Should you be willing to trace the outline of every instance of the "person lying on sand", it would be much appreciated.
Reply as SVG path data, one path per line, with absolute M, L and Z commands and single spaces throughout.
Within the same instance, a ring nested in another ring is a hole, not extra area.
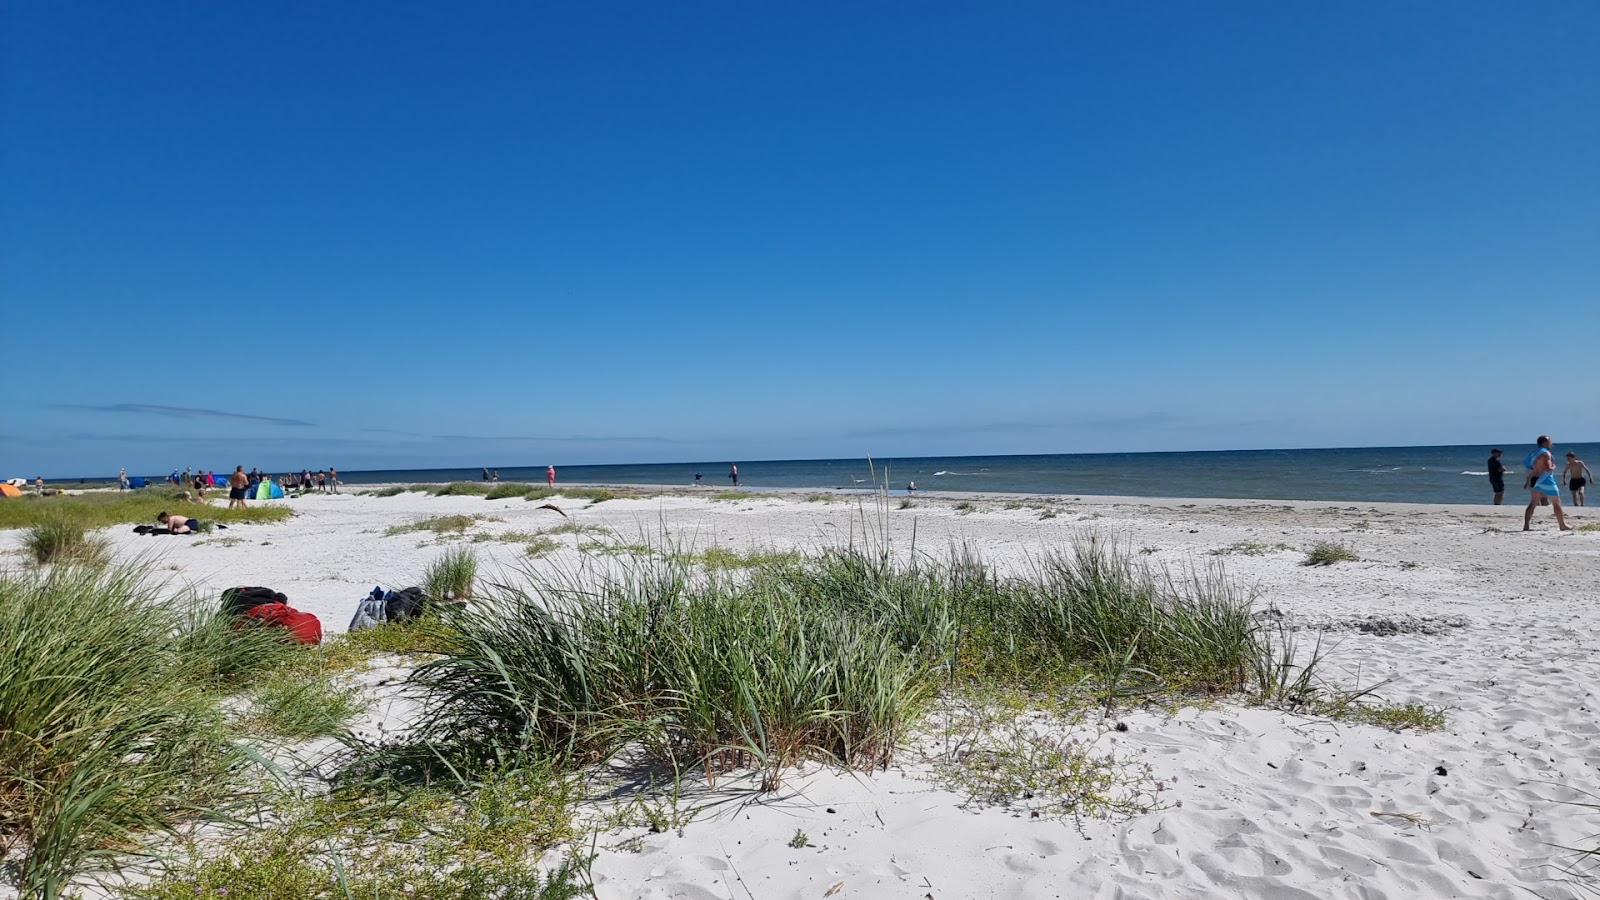
M 186 534 L 200 531 L 202 527 L 200 520 L 170 514 L 163 510 L 157 517 L 157 521 L 168 529 L 173 534 Z

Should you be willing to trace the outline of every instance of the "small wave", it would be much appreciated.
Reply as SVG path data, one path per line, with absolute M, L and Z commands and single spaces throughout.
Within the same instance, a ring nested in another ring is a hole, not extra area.
M 952 473 L 946 471 L 938 471 L 932 474 L 936 476 L 942 476 L 947 475 Z
M 1486 471 L 1482 472 L 1470 471 L 1464 471 L 1459 474 L 1467 476 L 1487 476 L 1489 473 Z

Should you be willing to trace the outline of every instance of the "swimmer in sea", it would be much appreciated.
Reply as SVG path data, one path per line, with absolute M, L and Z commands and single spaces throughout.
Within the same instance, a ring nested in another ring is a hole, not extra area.
M 1534 512 L 1542 500 L 1549 500 L 1561 531 L 1574 530 L 1566 523 L 1560 500 L 1560 488 L 1555 479 L 1555 469 L 1551 449 L 1551 440 L 1549 436 L 1541 435 L 1537 440 L 1537 448 L 1525 459 L 1525 464 L 1531 472 L 1530 500 L 1525 511 L 1523 531 L 1531 530 L 1531 520 Z
M 1575 453 L 1570 451 L 1565 455 L 1566 461 L 1563 476 L 1572 498 L 1573 505 L 1580 507 L 1585 506 L 1586 482 L 1594 476 L 1585 463 L 1576 457 Z

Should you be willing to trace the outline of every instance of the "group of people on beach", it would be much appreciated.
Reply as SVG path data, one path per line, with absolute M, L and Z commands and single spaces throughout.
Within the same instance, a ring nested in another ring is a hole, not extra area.
M 1551 505 L 1560 530 L 1566 531 L 1573 530 L 1566 522 L 1560 496 L 1561 486 L 1556 479 L 1557 468 L 1552 448 L 1552 440 L 1547 434 L 1537 437 L 1536 448 L 1523 460 L 1527 471 L 1525 486 L 1530 492 L 1530 499 L 1524 513 L 1524 531 L 1531 530 L 1532 516 L 1540 505 Z M 1572 452 L 1565 453 L 1566 464 L 1561 470 L 1561 479 L 1569 491 L 1573 505 L 1580 507 L 1585 506 L 1586 486 L 1593 475 L 1588 466 Z M 1494 495 L 1494 505 L 1501 505 L 1504 499 L 1506 466 L 1500 459 L 1504 452 L 1499 448 L 1493 448 L 1488 461 L 1488 472 Z
M 500 478 L 498 468 L 492 469 L 485 467 L 482 470 L 481 481 L 491 484 L 498 484 Z M 554 465 L 549 465 L 546 470 L 547 486 L 554 487 L 556 480 L 556 471 Z

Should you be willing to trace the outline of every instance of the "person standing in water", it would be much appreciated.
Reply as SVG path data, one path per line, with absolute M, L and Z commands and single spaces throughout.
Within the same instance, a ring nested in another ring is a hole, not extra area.
M 730 464 L 730 471 L 728 477 L 734 487 L 739 487 L 739 481 L 738 468 L 736 463 Z
M 1534 512 L 1542 501 L 1549 501 L 1561 531 L 1573 530 L 1566 522 L 1560 499 L 1560 488 L 1555 479 L 1555 466 L 1551 449 L 1551 440 L 1550 436 L 1540 435 L 1536 447 L 1524 462 L 1531 472 L 1530 500 L 1525 511 L 1524 531 L 1531 530 L 1531 520 Z
M 1587 481 L 1594 476 L 1585 463 L 1576 457 L 1576 453 L 1570 451 L 1565 454 L 1566 464 L 1563 472 L 1563 476 L 1572 498 L 1573 505 L 1579 507 L 1584 506 Z

